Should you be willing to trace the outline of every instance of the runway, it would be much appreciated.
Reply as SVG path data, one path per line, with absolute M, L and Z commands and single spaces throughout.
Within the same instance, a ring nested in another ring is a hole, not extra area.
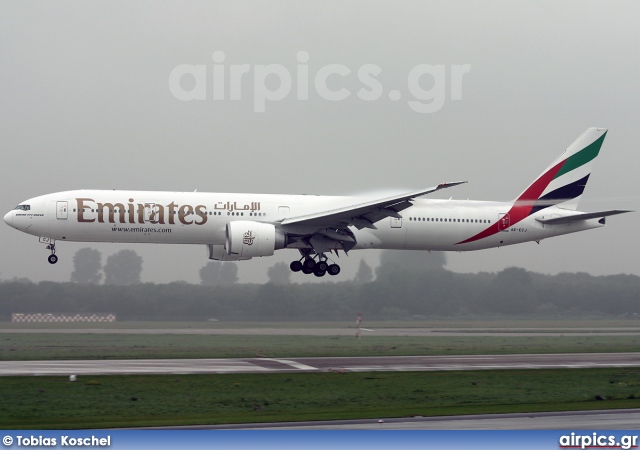
M 1 329 L 0 334 L 123 334 L 146 335 L 214 335 L 279 336 L 353 336 L 357 329 L 348 327 L 342 328 L 271 328 L 258 327 L 254 328 L 128 328 L 29 328 Z M 546 336 L 640 336 L 640 329 L 635 327 L 604 328 L 569 328 L 565 329 L 549 328 L 403 328 L 378 328 L 362 332 L 363 336 L 369 334 L 376 336 L 403 336 L 426 337 L 445 336 L 449 337 L 458 336 Z
M 234 373 L 276 373 L 321 372 L 420 371 L 450 371 L 473 370 L 584 368 L 640 367 L 640 353 L 582 353 L 572 354 L 441 356 L 352 357 L 278 358 L 202 359 L 96 360 L 34 361 L 0 361 L 0 376 L 90 375 L 209 374 Z
M 188 429 L 246 429 L 269 430 L 637 430 L 640 422 L 640 410 L 634 409 L 613 410 L 557 412 L 499 414 L 466 415 L 454 416 L 371 419 L 285 423 L 266 423 L 184 427 Z

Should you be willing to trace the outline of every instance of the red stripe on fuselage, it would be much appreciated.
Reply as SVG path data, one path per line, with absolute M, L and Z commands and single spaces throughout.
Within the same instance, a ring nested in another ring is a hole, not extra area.
M 508 213 L 511 226 L 528 217 L 535 204 L 535 201 L 538 200 L 544 191 L 567 160 L 565 159 L 557 164 L 533 182 L 521 195 L 513 204 Z M 456 245 L 472 242 L 488 237 L 500 232 L 498 221 L 478 234 L 463 241 L 457 243 Z

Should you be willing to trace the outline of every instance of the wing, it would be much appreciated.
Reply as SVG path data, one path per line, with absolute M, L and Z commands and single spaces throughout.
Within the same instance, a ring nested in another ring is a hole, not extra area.
M 442 183 L 434 187 L 366 202 L 349 206 L 296 217 L 286 218 L 281 221 L 281 228 L 295 239 L 302 240 L 313 248 L 316 252 L 321 253 L 340 248 L 346 251 L 350 250 L 356 243 L 355 237 L 348 227 L 353 226 L 359 229 L 367 228 L 376 229 L 375 223 L 385 218 L 391 217 L 400 218 L 399 212 L 411 206 L 411 201 L 416 197 L 428 194 L 443 189 L 466 183 L 466 181 L 458 182 Z

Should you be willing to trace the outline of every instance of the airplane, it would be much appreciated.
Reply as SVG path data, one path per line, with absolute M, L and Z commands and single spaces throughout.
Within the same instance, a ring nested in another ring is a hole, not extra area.
M 322 277 L 327 274 L 334 276 L 340 273 L 340 266 L 330 257 L 358 249 L 399 249 L 441 251 L 470 251 L 543 240 L 547 238 L 604 226 L 606 217 L 631 211 L 615 210 L 580 212 L 577 207 L 591 173 L 592 165 L 601 148 L 608 129 L 589 128 L 514 200 L 508 202 L 430 199 L 417 198 L 464 183 L 460 181 L 443 183 L 421 190 L 375 199 L 363 197 L 187 192 L 99 190 L 77 190 L 48 194 L 26 200 L 4 216 L 4 221 L 13 228 L 38 237 L 50 252 L 48 263 L 57 263 L 56 244 L 61 241 L 88 242 L 195 244 L 205 245 L 210 260 L 235 261 L 270 256 L 279 249 L 297 249 L 301 256 L 290 264 L 291 271 Z

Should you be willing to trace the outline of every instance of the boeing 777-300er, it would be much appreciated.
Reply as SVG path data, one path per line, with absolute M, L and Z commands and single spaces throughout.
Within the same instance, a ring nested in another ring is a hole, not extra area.
M 328 255 L 359 249 L 396 249 L 450 251 L 470 251 L 528 242 L 604 226 L 605 217 L 629 211 L 613 210 L 594 212 L 578 212 L 577 207 L 606 134 L 607 129 L 589 128 L 575 142 L 514 200 L 509 202 L 426 199 L 417 198 L 464 182 L 451 182 L 403 194 L 373 200 L 360 197 L 221 193 L 98 190 L 79 190 L 54 193 L 33 198 L 21 203 L 4 217 L 5 222 L 17 230 L 39 237 L 49 251 L 48 262 L 57 263 L 56 241 L 140 243 L 205 244 L 209 260 L 236 261 L 272 255 L 278 249 L 297 249 L 302 256 L 291 263 L 291 270 L 321 277 L 326 274 L 337 275 L 341 269 Z

